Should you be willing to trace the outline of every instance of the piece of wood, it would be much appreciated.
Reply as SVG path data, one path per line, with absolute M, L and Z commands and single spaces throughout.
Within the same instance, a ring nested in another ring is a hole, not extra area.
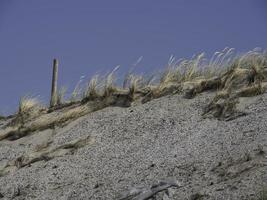
M 158 182 L 160 183 L 155 184 L 150 187 L 144 187 L 140 186 L 138 187 L 134 187 L 127 191 L 123 193 L 119 199 L 120 200 L 147 200 L 155 195 L 159 192 L 166 190 L 171 187 L 179 187 L 183 186 L 177 181 L 175 180 L 166 180 L 162 181 Z
M 58 61 L 59 60 L 55 59 L 53 61 L 53 68 L 52 83 L 51 92 L 50 107 L 52 107 L 56 106 L 57 102 L 57 88 L 58 72 Z

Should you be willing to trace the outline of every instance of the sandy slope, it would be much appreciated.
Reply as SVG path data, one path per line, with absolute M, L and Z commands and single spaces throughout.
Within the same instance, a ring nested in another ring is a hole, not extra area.
M 231 121 L 219 121 L 215 119 L 203 119 L 201 115 L 203 107 L 215 94 L 203 93 L 192 99 L 184 99 L 181 95 L 166 96 L 141 105 L 128 108 L 110 107 L 87 115 L 62 128 L 59 127 L 35 133 L 14 141 L 0 140 L 0 167 L 5 170 L 0 179 L 0 199 L 52 199 L 79 199 L 106 200 L 119 199 L 120 195 L 130 187 L 139 185 L 148 186 L 162 179 L 175 178 L 183 185 L 178 188 L 171 188 L 167 191 L 159 193 L 155 198 L 167 200 L 176 199 L 260 199 L 256 197 L 267 183 L 267 94 L 251 98 L 241 98 L 240 108 L 248 114 Z M 24 166 L 19 166 L 19 159 L 28 159 L 32 157 L 38 157 L 41 152 L 45 152 L 44 156 Z

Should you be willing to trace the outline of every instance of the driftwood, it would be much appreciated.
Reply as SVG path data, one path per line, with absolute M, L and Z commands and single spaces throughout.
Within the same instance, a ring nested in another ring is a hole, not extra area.
M 160 182 L 149 187 L 145 187 L 141 186 L 131 188 L 127 191 L 123 193 L 119 199 L 120 200 L 147 200 L 155 195 L 160 192 L 166 190 L 171 187 L 181 187 L 181 185 L 178 181 L 174 180 L 163 180 L 165 181 L 160 181 Z

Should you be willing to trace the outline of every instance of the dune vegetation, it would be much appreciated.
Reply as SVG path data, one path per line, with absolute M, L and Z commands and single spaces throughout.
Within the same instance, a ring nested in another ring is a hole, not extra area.
M 78 83 L 69 99 L 65 99 L 66 88 L 62 88 L 57 95 L 57 105 L 53 107 L 48 107 L 41 104 L 37 97 L 27 96 L 21 98 L 19 104 L 19 108 L 16 114 L 7 118 L 12 118 L 0 132 L 0 139 L 16 140 L 37 130 L 42 130 L 58 126 L 62 126 L 72 120 L 87 114 L 104 108 L 110 106 L 128 107 L 137 104 L 141 104 L 163 96 L 179 93 L 186 98 L 191 98 L 205 91 L 211 91 L 215 93 L 214 97 L 203 110 L 203 117 L 214 117 L 220 120 L 230 120 L 245 113 L 240 113 L 235 107 L 240 97 L 248 97 L 258 95 L 264 93 L 267 89 L 267 52 L 256 49 L 237 56 L 232 48 L 225 48 L 223 51 L 215 53 L 210 60 L 206 58 L 204 53 L 194 56 L 190 59 L 177 59 L 172 56 L 163 72 L 148 78 L 144 76 L 131 73 L 126 74 L 122 85 L 117 84 L 115 75 L 118 67 L 105 76 L 95 75 L 83 88 Z M 1 116 L 0 120 L 6 118 Z

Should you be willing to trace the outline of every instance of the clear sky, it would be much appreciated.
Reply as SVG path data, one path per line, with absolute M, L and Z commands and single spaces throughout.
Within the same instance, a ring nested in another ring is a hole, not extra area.
M 16 109 L 20 96 L 27 94 L 40 95 L 45 102 L 49 99 L 52 60 L 55 56 L 60 61 L 59 72 L 60 85 L 65 85 L 72 89 L 79 80 L 80 76 L 84 75 L 88 78 L 97 72 L 106 72 L 118 65 L 122 66 L 120 71 L 125 72 L 142 55 L 143 59 L 139 65 L 137 71 L 148 72 L 165 65 L 172 54 L 178 57 L 190 57 L 194 54 L 205 51 L 208 55 L 227 46 L 232 47 L 241 52 L 260 47 L 267 50 L 267 0 L 151 0 L 26 0 L 0 0 L 0 87 L 1 91 L 0 102 L 0 113 L 10 113 Z

